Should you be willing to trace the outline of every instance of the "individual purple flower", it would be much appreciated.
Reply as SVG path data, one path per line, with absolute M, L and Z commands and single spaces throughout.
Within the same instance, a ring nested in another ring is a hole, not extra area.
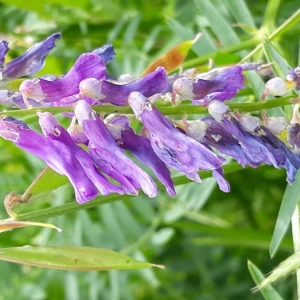
M 174 81 L 173 85 L 173 93 L 178 94 L 184 99 L 188 99 L 192 100 L 193 104 L 198 105 L 208 105 L 211 101 L 216 100 L 224 101 L 232 98 L 238 93 L 239 89 L 244 88 L 244 77 L 242 71 L 244 70 L 239 66 L 235 66 L 228 68 L 224 69 L 221 73 L 219 73 L 213 78 L 208 80 L 202 79 L 190 79 L 186 77 L 181 77 Z
M 58 173 L 67 176 L 75 190 L 76 201 L 80 204 L 95 198 L 98 193 L 97 189 L 91 180 L 87 176 L 82 166 L 74 155 L 73 151 L 63 143 L 43 136 L 40 134 L 32 130 L 23 122 L 11 118 L 7 118 L 0 121 L 0 136 L 16 144 L 18 147 L 35 155 L 46 162 L 48 166 Z
M 75 144 L 72 138 L 68 132 L 64 129 L 54 117 L 53 115 L 48 112 L 38 113 L 40 126 L 45 136 L 53 140 L 59 141 L 68 147 L 69 149 L 77 159 L 85 171 L 87 176 L 95 185 L 102 195 L 107 195 L 113 193 L 125 194 L 121 188 L 114 185 L 108 181 L 106 177 L 103 176 L 95 166 L 90 156 L 82 148 Z
M 5 78 L 18 78 L 27 75 L 31 75 L 37 72 L 44 66 L 44 62 L 47 55 L 51 49 L 55 47 L 55 40 L 61 37 L 61 33 L 55 33 L 50 36 L 45 40 L 39 43 L 35 44 L 26 51 L 25 53 L 6 64 L 2 72 L 2 76 Z M 1 61 L 1 52 L 0 54 L 0 63 Z
M 255 164 L 253 165 L 251 160 L 247 156 L 240 145 L 238 140 L 231 135 L 228 131 L 226 127 L 222 126 L 222 124 L 218 122 L 214 119 L 210 117 L 202 118 L 202 122 L 207 125 L 206 126 L 205 132 L 202 138 L 198 139 L 196 133 L 192 137 L 199 141 L 207 145 L 216 149 L 221 153 L 234 158 L 238 163 L 244 167 L 249 164 L 249 165 L 256 166 Z
M 105 44 L 107 45 L 103 45 L 103 46 L 92 51 L 93 52 L 97 54 L 104 60 L 105 64 L 110 63 L 108 62 L 112 61 L 116 54 L 114 50 L 114 48 L 112 44 Z
M 160 160 L 153 150 L 150 141 L 146 138 L 135 134 L 134 130 L 129 126 L 129 122 L 127 117 L 123 116 L 118 116 L 113 119 L 106 125 L 114 137 L 120 147 L 125 150 L 129 151 L 141 162 L 152 169 L 153 172 L 166 188 L 169 195 L 175 196 L 176 194 L 170 172 L 162 160 Z
M 291 152 L 289 148 L 265 127 L 263 126 L 258 127 L 255 132 L 250 133 L 244 130 L 241 124 L 234 118 L 228 114 L 229 115 L 223 117 L 222 125 L 238 142 L 245 154 L 249 160 L 249 165 L 256 167 L 263 163 L 274 166 L 276 168 L 285 168 L 287 173 L 287 182 L 293 183 L 296 172 L 300 168 L 299 157 Z
M 100 81 L 93 78 L 87 79 L 81 82 L 80 86 L 80 90 L 81 94 L 85 95 L 93 99 L 98 100 L 102 103 L 110 103 L 115 105 L 122 106 L 126 104 L 129 94 L 134 91 L 138 91 L 148 97 L 158 93 L 163 93 L 167 91 L 169 87 L 167 75 L 163 67 L 158 67 L 156 70 L 148 74 L 141 78 L 131 82 L 124 84 L 119 84 L 104 80 Z
M 27 107 L 24 102 L 23 97 L 19 92 L 14 92 L 7 90 L 0 90 L 0 104 L 8 107 L 15 108 L 20 108 L 24 109 L 27 108 Z M 29 104 L 33 107 L 41 106 L 41 104 L 30 99 L 28 99 Z
M 2 67 L 4 63 L 6 53 L 7 53 L 9 49 L 8 44 L 8 42 L 4 40 L 1 40 L 0 43 L 0 67 Z
M 300 126 L 298 123 L 294 123 L 287 126 L 287 135 L 288 143 L 292 146 L 295 151 L 299 151 L 300 147 Z
M 290 70 L 286 76 L 286 80 L 289 82 L 293 83 L 295 85 L 295 89 L 298 90 L 300 90 L 300 66 L 299 66 L 295 68 Z
M 157 155 L 166 165 L 186 174 L 189 179 L 201 182 L 198 172 L 200 170 L 213 170 L 218 169 L 227 161 L 213 152 L 208 148 L 178 130 L 159 112 L 157 108 L 150 103 L 143 95 L 138 92 L 134 92 L 130 94 L 128 101 L 136 116 L 143 124 L 149 132 L 151 145 Z
M 72 97 L 76 99 L 75 95 L 79 94 L 79 85 L 82 80 L 92 77 L 100 80 L 105 78 L 105 64 L 102 58 L 95 53 L 83 53 L 77 60 L 73 66 L 67 74 L 57 79 L 51 81 L 40 78 L 36 78 L 32 80 L 25 80 L 20 86 L 20 91 L 23 96 L 25 102 L 26 98 L 30 98 L 38 102 L 58 102 L 67 97 Z
M 279 168 L 285 168 L 287 173 L 287 180 L 290 184 L 294 182 L 297 171 L 300 167 L 300 159 L 298 155 L 293 153 L 284 143 L 273 134 L 270 130 L 263 126 L 261 126 L 259 133 L 260 133 L 259 137 L 266 147 L 273 153 L 274 157 L 276 157 L 277 165 L 274 165 L 274 167 Z M 284 160 L 282 163 L 282 157 L 283 156 Z
M 77 119 L 83 127 L 84 133 L 89 140 L 88 147 L 89 154 L 92 158 L 95 164 L 108 175 L 120 182 L 122 187 L 132 194 L 137 194 L 137 189 L 141 188 L 149 197 L 155 197 L 157 194 L 157 187 L 151 177 L 124 154 L 123 150 L 119 148 L 117 144 L 106 126 L 96 113 L 92 110 L 90 105 L 85 100 L 81 100 L 76 103 L 74 111 Z

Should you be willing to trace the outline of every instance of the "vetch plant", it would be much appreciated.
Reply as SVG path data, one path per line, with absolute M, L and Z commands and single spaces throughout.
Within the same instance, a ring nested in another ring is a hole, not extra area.
M 9 44 L 4 40 L 0 42 L 0 63 L 1 67 L 0 102 L 6 109 L 0 112 L 0 137 L 44 161 L 47 167 L 21 197 L 11 192 L 5 199 L 6 209 L 11 218 L 2 223 L 3 230 L 33 225 L 55 228 L 52 224 L 33 222 L 39 219 L 142 195 L 152 201 L 162 195 L 177 196 L 179 186 L 186 183 L 206 185 L 204 178 L 212 177 L 222 193 L 230 193 L 232 188 L 228 174 L 244 168 L 256 168 L 265 165 L 286 170 L 287 192 L 296 190 L 299 183 L 300 154 L 300 123 L 298 118 L 299 67 L 295 66 L 283 75 L 271 69 L 273 64 L 278 64 L 273 46 L 267 40 L 263 45 L 269 65 L 258 62 L 240 62 L 225 66 L 215 64 L 204 71 L 199 68 L 186 68 L 185 58 L 190 48 L 199 38 L 181 43 L 170 50 L 145 69 L 138 78 L 124 73 L 117 79 L 109 72 L 109 63 L 119 58 L 111 44 L 80 54 L 65 74 L 40 76 L 35 75 L 42 67 L 48 54 L 62 34 L 56 33 L 28 49 L 24 54 L 8 63 L 4 63 Z M 30 254 L 37 256 L 41 266 L 71 270 L 105 270 L 162 266 L 136 261 L 115 252 L 97 251 L 72 247 L 50 248 L 45 249 L 39 248 L 9 249 L 0 254 L 0 259 L 36 265 Z M 48 176 L 55 178 L 55 173 L 65 176 L 58 186 L 69 182 L 74 190 L 74 201 L 63 207 L 48 207 L 42 212 L 16 213 L 12 210 L 17 204 L 29 202 L 36 196 L 34 189 L 39 186 L 39 181 Z M 293 230 L 297 229 L 297 196 L 293 201 L 288 214 L 284 214 L 286 226 L 276 228 L 269 254 L 274 255 L 285 233 L 293 214 Z M 252 93 L 252 83 L 250 79 L 253 75 L 265 81 L 264 88 L 256 99 Z M 258 286 L 264 288 L 280 278 L 280 268 L 275 280 L 271 278 Z M 253 277 L 262 278 L 261 273 L 249 263 Z M 157 227 L 162 217 L 154 218 L 149 233 Z M 47 257 L 45 250 L 61 255 L 62 260 L 56 261 L 55 255 Z M 39 126 L 34 128 L 27 117 L 37 118 Z M 294 271 L 299 265 L 295 262 L 283 276 Z M 108 263 L 93 258 L 103 254 Z M 261 73 L 261 68 L 267 70 L 267 76 Z M 76 266 L 78 257 L 84 261 Z M 280 212 L 278 224 L 283 220 Z M 193 66 L 198 67 L 197 58 Z M 285 195 L 283 204 L 288 201 Z M 294 232 L 294 243 L 297 239 Z M 96 256 L 90 258 L 89 253 Z

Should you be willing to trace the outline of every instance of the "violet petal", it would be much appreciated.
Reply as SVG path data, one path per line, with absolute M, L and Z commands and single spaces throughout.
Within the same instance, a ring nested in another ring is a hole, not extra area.
M 203 145 L 179 131 L 159 112 L 157 108 L 150 103 L 143 95 L 138 92 L 134 92 L 130 94 L 128 101 L 136 116 L 143 124 L 150 133 L 150 139 L 152 147 L 158 157 L 162 160 L 169 166 L 181 172 L 185 173 L 188 178 L 200 182 L 200 178 L 198 174 L 198 170 L 212 170 L 220 168 L 225 163 L 225 159 L 219 156 Z
M 98 192 L 95 186 L 87 176 L 81 165 L 72 152 L 65 144 L 58 141 L 49 139 L 34 131 L 28 128 L 26 124 L 11 120 L 11 118 L 6 118 L 8 119 L 0 121 L 0 136 L 15 143 L 18 147 L 35 155 L 46 162 L 50 168 L 62 175 L 66 175 L 69 179 L 75 190 L 76 200 L 79 204 L 90 200 L 97 196 Z
M 8 44 L 8 42 L 4 40 L 1 40 L 0 43 L 0 67 L 2 67 L 5 59 L 5 56 L 9 49 Z
M 126 105 L 127 100 L 130 93 L 134 91 L 138 91 L 147 97 L 151 96 L 158 93 L 163 93 L 167 91 L 169 86 L 168 81 L 167 75 L 163 67 L 159 67 L 154 71 L 137 80 L 121 85 L 106 81 L 100 82 L 101 86 L 102 95 L 101 102 L 105 103 L 109 103 L 120 106 Z
M 51 81 L 46 80 L 41 78 L 32 80 L 25 80 L 20 86 L 20 91 L 23 96 L 30 98 L 37 101 L 52 102 L 61 101 L 61 99 L 79 94 L 79 85 L 82 80 L 92 77 L 98 79 L 105 79 L 105 65 L 103 59 L 95 53 L 85 53 L 80 56 L 75 63 L 68 73 L 64 76 L 55 80 Z
M 18 78 L 27 75 L 31 75 L 39 71 L 43 67 L 45 59 L 50 50 L 55 47 L 55 40 L 61 37 L 61 33 L 55 33 L 50 36 L 45 40 L 32 46 L 23 54 L 5 65 L 3 73 L 3 76 L 9 78 Z
M 107 195 L 113 193 L 125 194 L 121 188 L 114 185 L 107 180 L 96 168 L 90 156 L 82 148 L 75 144 L 73 140 L 69 134 L 49 112 L 45 112 L 43 113 L 38 113 L 39 117 L 39 122 L 45 136 L 53 140 L 59 141 L 67 146 L 77 159 L 85 171 L 87 176 L 94 184 L 98 189 L 102 195 Z
M 119 146 L 123 149 L 129 151 L 141 162 L 145 165 L 151 168 L 154 173 L 157 177 L 163 184 L 166 188 L 170 196 L 175 196 L 176 194 L 170 172 L 164 163 L 159 158 L 152 149 L 150 141 L 146 138 L 138 135 L 134 133 L 133 129 L 129 127 L 129 123 L 128 119 L 124 116 L 117 116 L 108 123 L 109 129 L 111 132 L 114 131 L 113 135 L 116 138 L 117 135 L 118 139 L 117 141 Z M 118 131 L 117 134 L 115 131 Z
M 79 100 L 75 106 L 75 114 L 78 120 L 83 127 L 85 135 L 86 135 L 89 141 L 88 148 L 91 156 L 96 164 L 105 172 L 121 183 L 124 183 L 124 188 L 128 187 L 129 189 L 136 188 L 140 188 L 150 197 L 155 197 L 157 194 L 157 186 L 149 175 L 135 164 L 133 161 L 128 158 L 118 146 L 108 129 L 100 118 L 92 110 L 89 104 L 82 100 Z M 131 186 L 127 185 L 131 182 Z M 126 179 L 127 183 L 123 181 Z

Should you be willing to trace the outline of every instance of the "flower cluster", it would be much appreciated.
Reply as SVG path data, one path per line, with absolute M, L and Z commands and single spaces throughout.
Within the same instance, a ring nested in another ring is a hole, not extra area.
M 295 105 L 294 117 L 290 125 L 284 117 L 268 117 L 263 112 L 262 121 L 257 117 L 230 111 L 224 101 L 232 99 L 245 85 L 243 72 L 258 66 L 246 64 L 212 70 L 205 74 L 186 72 L 170 76 L 166 72 L 163 66 L 138 79 L 125 75 L 116 81 L 107 73 L 106 64 L 112 60 L 115 54 L 112 45 L 106 45 L 91 52 L 82 54 L 67 73 L 60 77 L 51 76 L 44 78 L 27 79 L 22 82 L 18 93 L 9 90 L 7 82 L 12 79 L 34 74 L 43 66 L 46 55 L 54 46 L 59 34 L 54 34 L 40 43 L 35 45 L 19 57 L 3 66 L 8 47 L 7 41 L 0 41 L 0 61 L 2 76 L 0 98 L 1 104 L 32 107 L 69 106 L 74 108 L 73 119 L 69 128 L 65 129 L 50 112 L 38 112 L 39 122 L 43 135 L 31 129 L 23 122 L 10 117 L 0 119 L 0 136 L 45 161 L 47 165 L 60 174 L 67 176 L 74 188 L 77 202 L 83 203 L 96 197 L 98 193 L 105 195 L 113 193 L 137 195 L 140 189 L 149 197 L 155 197 L 159 190 L 153 178 L 125 153 L 130 153 L 142 164 L 150 168 L 159 181 L 164 185 L 169 195 L 176 196 L 170 169 L 183 173 L 191 180 L 201 182 L 198 170 L 211 170 L 222 192 L 230 192 L 230 186 L 223 176 L 222 166 L 226 163 L 226 158 L 231 157 L 243 166 L 247 165 L 255 168 L 262 164 L 272 165 L 276 168 L 284 168 L 287 173 L 287 182 L 292 183 L 300 166 L 300 158 L 298 151 L 300 144 L 300 125 L 298 119 L 298 105 Z M 158 98 L 169 99 L 174 103 L 178 100 L 190 100 L 192 105 L 200 105 L 205 106 L 211 116 L 196 120 L 173 120 L 164 116 L 153 103 Z M 299 67 L 290 71 L 285 79 L 275 78 L 267 83 L 263 98 L 269 95 L 284 95 L 293 89 L 299 89 Z M 137 119 L 143 126 L 139 134 L 131 127 L 130 118 L 125 115 L 117 115 L 99 116 L 92 108 L 106 103 L 121 106 L 129 105 Z M 287 142 L 282 141 L 279 137 L 283 131 L 287 132 Z

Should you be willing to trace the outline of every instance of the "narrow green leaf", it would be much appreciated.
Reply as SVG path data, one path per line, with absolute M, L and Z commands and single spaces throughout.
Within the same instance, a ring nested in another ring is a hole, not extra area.
M 261 293 L 265 300 L 283 300 L 283 299 L 277 291 L 270 285 L 268 285 L 260 290 Z M 254 265 L 251 261 L 247 261 L 249 262 L 247 263 L 249 271 L 254 281 L 257 285 L 261 283 L 265 278 L 263 274 L 255 264 Z
M 263 50 L 267 60 L 270 63 L 276 63 L 271 65 L 272 68 L 276 76 L 283 77 L 287 74 L 290 69 L 290 67 L 286 60 L 281 56 L 273 46 L 270 41 L 266 38 L 263 44 Z
M 267 29 L 267 32 L 271 32 L 274 28 L 275 27 L 275 23 L 278 13 L 279 8 L 280 6 L 281 0 L 269 0 L 267 3 L 264 16 L 263 25 L 261 25 Z
M 206 18 L 211 28 L 217 37 L 224 46 L 231 46 L 235 44 L 239 44 L 240 42 L 238 37 L 234 30 L 233 31 L 232 26 L 219 12 L 219 11 L 218 7 L 214 6 L 211 1 L 207 0 L 194 0 L 195 3 L 198 8 Z
M 263 249 L 267 250 L 269 246 L 269 242 L 271 238 L 272 234 L 271 232 L 259 231 L 246 228 L 239 228 L 231 227 L 227 228 L 208 226 L 197 223 L 197 228 L 193 226 L 187 222 L 179 222 L 173 225 L 176 227 L 178 226 L 181 228 L 188 230 L 188 229 L 195 230 L 201 232 L 202 237 L 197 238 L 193 239 L 193 243 L 200 245 L 225 245 L 229 247 L 238 247 L 259 249 Z M 282 245 L 282 249 L 288 251 L 293 251 L 293 246 L 292 239 L 285 239 Z
M 293 185 L 287 187 L 284 194 L 279 212 L 276 223 L 269 249 L 270 256 L 273 257 L 278 249 L 291 221 L 292 216 L 297 204 L 300 199 L 300 172 L 298 171 L 296 176 Z
M 140 261 L 110 250 L 90 247 L 70 246 L 37 247 L 34 246 L 27 246 L 23 247 L 4 248 L 0 249 L 0 260 L 46 268 L 67 270 L 88 271 L 96 270 L 98 271 L 124 269 L 133 269 L 154 267 L 165 268 L 162 266 Z
M 201 29 L 202 37 L 192 46 L 192 50 L 196 53 L 197 56 L 201 56 L 205 54 L 210 53 L 216 50 L 216 48 L 213 42 L 208 33 L 205 29 Z M 179 36 L 182 40 L 191 39 L 195 38 L 195 34 L 192 29 L 188 28 L 185 26 L 179 23 L 178 21 L 170 19 L 167 24 L 169 24 L 168 25 L 175 35 Z
M 237 0 L 225 0 L 225 2 L 229 8 L 234 17 L 235 17 L 236 21 L 242 24 L 244 24 L 250 27 L 254 28 L 256 27 L 252 17 L 251 13 L 248 8 L 244 0 L 239 0 L 238 4 L 236 1 Z

